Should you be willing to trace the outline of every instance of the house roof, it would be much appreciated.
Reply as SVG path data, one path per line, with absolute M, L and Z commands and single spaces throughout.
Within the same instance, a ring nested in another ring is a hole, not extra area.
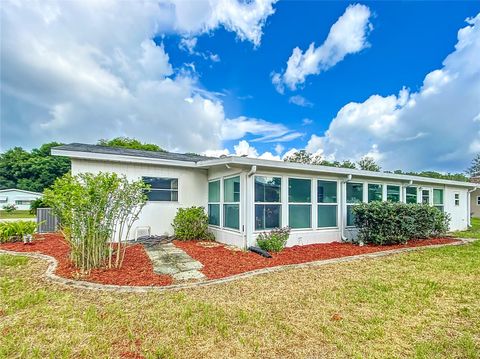
M 28 194 L 42 196 L 42 193 L 30 191 L 19 189 L 14 188 L 11 188 L 7 189 L 1 189 L 0 192 L 1 193 L 12 191 L 20 192 Z
M 194 154 L 183 154 L 168 152 L 147 151 L 74 143 L 52 148 L 52 154 L 74 158 L 119 162 L 123 162 L 167 165 L 202 169 L 206 169 L 217 166 L 228 165 L 243 167 L 256 166 L 261 168 L 282 171 L 289 171 L 306 172 L 322 174 L 351 175 L 355 178 L 376 178 L 384 181 L 387 180 L 407 182 L 412 181 L 416 183 L 424 183 L 474 188 L 478 187 L 478 184 L 473 183 L 417 176 L 368 171 L 353 169 L 296 163 L 245 157 L 232 156 L 217 158 L 208 157 Z
M 179 153 L 159 151 L 152 151 L 132 149 L 118 147 L 114 147 L 76 143 L 72 143 L 53 148 L 52 154 L 58 154 L 58 152 L 65 151 L 75 152 L 92 153 L 120 156 L 142 157 L 146 158 L 159 159 L 175 161 L 196 162 L 213 158 L 200 155 L 187 153 Z

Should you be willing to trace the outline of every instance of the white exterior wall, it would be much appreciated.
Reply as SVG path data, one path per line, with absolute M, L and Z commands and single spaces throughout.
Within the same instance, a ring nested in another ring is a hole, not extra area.
M 201 206 L 206 207 L 207 203 L 208 190 L 207 179 L 207 171 L 202 169 L 194 169 L 179 167 L 161 166 L 141 164 L 72 159 L 72 174 L 76 174 L 84 172 L 98 173 L 99 172 L 112 172 L 126 175 L 129 180 L 138 180 L 143 176 L 173 178 L 178 178 L 178 202 L 148 202 L 142 210 L 139 219 L 132 228 L 130 239 L 134 239 L 135 233 L 135 228 L 145 226 L 150 226 L 151 230 L 151 234 L 161 235 L 165 234 L 172 235 L 173 231 L 171 224 L 176 214 L 178 208 L 194 206 Z
M 454 231 L 461 230 L 466 230 L 469 224 L 470 208 L 468 208 L 468 204 L 469 194 L 467 189 L 455 187 L 446 187 L 444 197 L 445 207 L 445 211 L 450 214 L 451 218 L 450 226 L 450 230 Z M 455 194 L 459 194 L 459 206 L 455 205 Z
M 17 201 L 30 201 L 30 202 L 34 200 L 42 197 L 42 194 L 40 193 L 25 191 L 14 189 L 4 190 L 0 191 L 0 210 L 3 210 L 3 206 L 8 205 L 15 205 L 17 210 L 30 210 L 30 203 L 26 204 L 17 204 Z

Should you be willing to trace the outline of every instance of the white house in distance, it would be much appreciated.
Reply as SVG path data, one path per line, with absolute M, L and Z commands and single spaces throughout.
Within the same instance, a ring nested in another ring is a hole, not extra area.
M 32 201 L 42 197 L 42 193 L 35 192 L 18 189 L 4 189 L 0 191 L 0 210 L 3 210 L 3 207 L 7 205 L 15 205 L 17 210 L 30 210 L 30 205 Z
M 113 172 L 126 175 L 130 180 L 142 179 L 151 185 L 148 202 L 142 211 L 136 225 L 140 227 L 149 226 L 152 234 L 173 234 L 171 224 L 178 208 L 194 206 L 202 206 L 208 209 L 210 228 L 218 241 L 244 248 L 255 244 L 257 235 L 272 228 L 288 226 L 292 229 L 287 246 L 339 241 L 351 238 L 356 233 L 353 224 L 352 208 L 356 203 L 385 200 L 412 203 L 424 203 L 437 207 L 451 215 L 451 230 L 464 230 L 470 225 L 470 194 L 477 186 L 471 183 L 395 174 L 239 157 L 210 158 L 198 155 L 136 150 L 74 143 L 53 148 L 51 154 L 69 157 L 72 162 L 72 173 L 93 172 Z

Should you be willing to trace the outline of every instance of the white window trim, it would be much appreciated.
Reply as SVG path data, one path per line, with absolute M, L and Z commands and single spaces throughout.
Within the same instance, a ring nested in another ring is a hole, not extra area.
M 337 180 L 321 178 L 315 178 L 316 195 L 314 201 L 317 208 L 315 222 L 315 230 L 339 229 L 339 205 L 340 185 L 341 181 Z M 336 183 L 336 203 L 323 203 L 318 202 L 318 181 L 331 182 Z M 334 204 L 336 207 L 336 226 L 323 227 L 319 227 L 318 222 L 318 206 L 333 206 Z
M 368 196 L 369 194 L 369 185 L 377 185 L 381 186 L 381 189 L 382 197 L 380 201 L 381 202 L 386 200 L 385 193 L 386 186 L 384 183 L 372 182 L 366 182 L 366 203 L 371 203 L 369 200 Z
M 295 232 L 299 231 L 312 230 L 316 227 L 313 226 L 317 224 L 312 222 L 314 221 L 314 213 L 313 209 L 314 205 L 314 196 L 316 196 L 316 187 L 314 191 L 314 186 L 316 181 L 311 177 L 291 176 L 287 176 L 286 186 L 287 190 L 287 206 L 286 210 L 287 218 L 287 222 L 290 229 Z M 289 202 L 289 179 L 298 179 L 309 180 L 311 185 L 310 192 L 311 202 Z M 310 205 L 310 227 L 298 228 L 290 228 L 290 204 L 295 205 Z
M 256 223 L 255 219 L 256 213 L 256 205 L 276 205 L 280 206 L 280 219 L 279 228 L 283 228 L 283 211 L 284 211 L 282 198 L 283 190 L 283 184 L 284 180 L 283 176 L 279 175 L 275 175 L 269 174 L 270 175 L 262 174 L 255 174 L 253 177 L 253 191 L 252 189 L 253 199 L 252 201 L 253 205 L 253 229 L 254 233 L 259 233 L 272 230 L 274 228 L 256 229 Z M 280 178 L 280 195 L 279 202 L 259 202 L 255 201 L 255 189 L 256 191 L 255 182 L 256 177 L 263 177 Z
M 385 183 L 384 186 L 384 197 L 383 195 L 384 201 L 388 201 L 388 186 L 393 187 L 398 187 L 399 189 L 399 201 L 397 202 L 392 202 L 395 203 L 402 203 L 403 201 L 402 185 L 400 184 L 389 183 Z
M 455 192 L 454 195 L 454 205 L 455 207 L 459 207 L 460 205 L 460 194 L 459 192 Z
M 154 188 L 150 188 L 149 191 L 156 191 L 173 192 L 177 192 L 177 200 L 159 201 L 161 200 L 149 200 L 147 197 L 147 203 L 161 203 L 165 204 L 172 203 L 180 203 L 179 199 L 180 191 L 179 192 L 180 184 L 180 179 L 177 177 L 171 177 L 151 176 L 142 176 L 141 178 L 143 182 L 144 180 L 142 179 L 146 177 L 150 178 L 154 178 L 168 180 L 177 180 L 177 189 L 166 189 Z
M 369 182 L 352 180 L 353 181 L 347 182 L 344 185 L 345 194 L 344 199 L 345 207 L 344 220 L 345 228 L 356 228 L 356 226 L 354 225 L 349 225 L 347 224 L 347 220 L 348 206 L 353 206 L 362 203 L 368 203 L 368 183 Z M 348 184 L 361 184 L 362 186 L 362 201 L 360 202 L 348 202 L 347 197 L 347 188 Z
M 432 187 L 432 206 L 437 207 L 442 207 L 443 212 L 445 209 L 445 189 L 443 188 L 434 187 L 433 189 Z M 440 204 L 435 204 L 434 200 L 434 196 L 433 194 L 435 190 L 441 190 L 442 192 L 442 203 Z
M 220 201 L 218 202 L 210 202 L 207 197 L 207 215 L 209 215 L 208 209 L 210 204 L 218 204 L 219 206 L 219 225 L 216 225 L 208 223 L 208 226 L 219 229 L 221 228 L 223 216 L 222 218 L 222 208 L 223 208 L 221 203 L 222 197 L 222 179 L 220 178 L 216 178 L 214 179 L 210 179 L 208 180 L 207 195 L 208 197 L 209 185 L 212 182 L 219 182 L 219 191 Z
M 242 208 L 241 204 L 242 200 L 242 172 L 233 175 L 223 176 L 221 182 L 221 230 L 229 231 L 237 233 L 241 233 L 242 229 Z M 240 198 L 238 202 L 226 202 L 224 194 L 225 192 L 224 185 L 224 181 L 235 177 L 239 177 L 240 189 Z M 224 205 L 239 205 L 239 227 L 238 229 L 225 226 L 224 215 Z

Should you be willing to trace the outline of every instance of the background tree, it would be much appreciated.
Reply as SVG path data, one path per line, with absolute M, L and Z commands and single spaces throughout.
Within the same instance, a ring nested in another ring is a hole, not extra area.
M 0 154 L 0 189 L 15 188 L 37 192 L 41 192 L 46 188 L 53 184 L 56 178 L 60 177 L 70 170 L 70 159 L 64 157 L 52 156 L 50 153 L 51 148 L 57 146 L 61 145 L 61 143 L 55 142 L 51 142 L 42 145 L 42 146 L 29 152 L 19 147 L 15 147 Z
M 359 168 L 362 170 L 378 172 L 380 172 L 381 168 L 375 161 L 373 157 L 366 156 L 362 158 L 357 162 Z
M 97 144 L 99 145 L 113 147 L 119 147 L 133 149 L 152 151 L 156 151 L 167 152 L 159 146 L 155 144 L 147 143 L 143 143 L 136 139 L 125 137 L 117 137 L 110 140 L 100 139 Z
M 470 177 L 476 177 L 480 176 L 480 154 L 477 154 L 473 159 L 471 163 L 471 166 L 467 169 L 466 173 L 470 175 Z
M 299 150 L 284 158 L 284 161 L 289 162 L 308 164 L 336 167 L 355 169 L 356 165 L 351 161 L 347 160 L 341 161 L 343 162 L 337 161 L 329 161 L 325 159 L 319 155 L 315 155 L 305 150 Z
M 286 162 L 300 163 L 307 164 L 311 164 L 312 162 L 312 154 L 308 152 L 305 150 L 299 150 L 290 155 L 285 157 L 284 160 Z

